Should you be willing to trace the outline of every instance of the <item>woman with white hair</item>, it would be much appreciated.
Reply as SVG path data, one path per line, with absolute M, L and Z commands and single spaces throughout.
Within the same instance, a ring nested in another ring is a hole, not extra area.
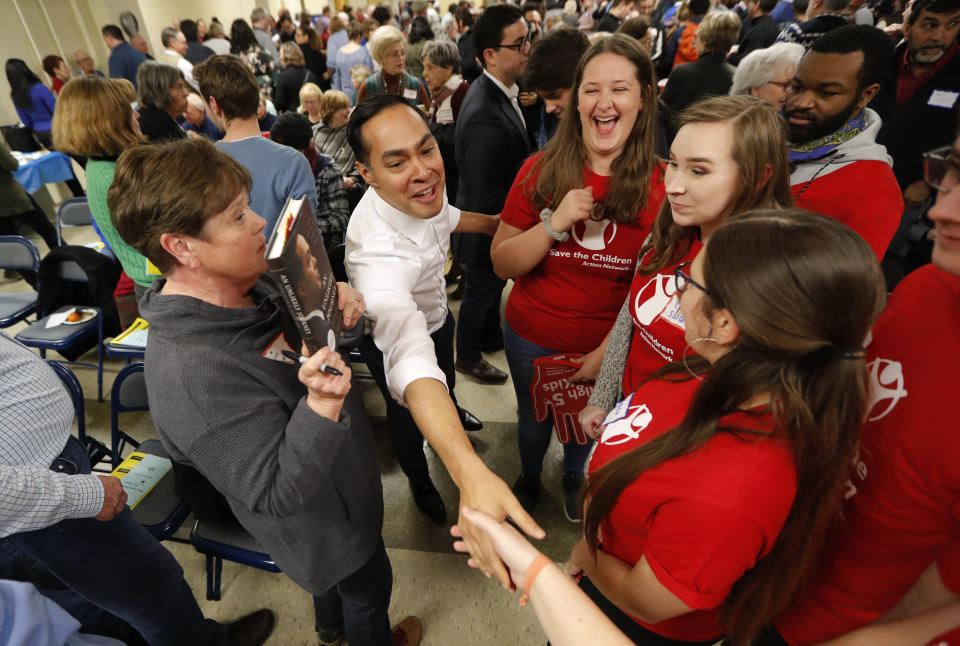
M 379 94 L 394 94 L 400 96 L 413 107 L 423 106 L 428 111 L 431 104 L 429 95 L 423 81 L 405 72 L 407 40 L 401 31 L 392 25 L 385 25 L 376 29 L 370 39 L 370 52 L 375 62 L 381 66 L 380 71 L 370 76 L 358 90 L 357 103 L 361 102 L 368 96 Z
M 754 51 L 742 59 L 736 70 L 730 91 L 730 95 L 743 94 L 750 94 L 768 103 L 779 111 L 784 107 L 787 94 L 787 87 L 804 52 L 803 46 L 795 43 L 778 42 L 767 48 Z

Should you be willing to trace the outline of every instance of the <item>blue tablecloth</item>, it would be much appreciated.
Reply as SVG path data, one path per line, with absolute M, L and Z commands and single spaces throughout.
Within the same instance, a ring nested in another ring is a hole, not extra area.
M 39 190 L 45 183 L 64 181 L 74 178 L 70 158 L 65 154 L 58 152 L 50 152 L 39 158 L 21 164 L 18 170 L 14 171 L 14 176 L 27 192 L 32 194 Z

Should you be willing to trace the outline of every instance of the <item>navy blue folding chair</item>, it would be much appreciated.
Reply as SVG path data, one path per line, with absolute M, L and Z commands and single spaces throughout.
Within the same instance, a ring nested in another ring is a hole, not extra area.
M 281 572 L 272 559 L 249 533 L 238 523 L 218 523 L 202 520 L 197 520 L 190 534 L 190 542 L 198 552 L 205 555 L 206 559 L 207 591 L 206 598 L 210 600 L 221 600 L 221 585 L 222 567 L 224 559 L 255 568 L 276 573 Z
M 67 228 L 89 226 L 93 224 L 92 216 L 86 197 L 73 197 L 63 202 L 59 208 L 57 214 L 57 238 L 60 245 L 64 244 L 62 229 Z
M 149 405 L 143 370 L 143 362 L 135 362 L 124 367 L 116 376 L 111 393 L 111 455 L 114 468 L 120 463 L 122 451 L 126 444 L 133 446 L 137 451 L 169 459 L 169 455 L 158 439 L 152 439 L 140 442 L 120 429 L 120 415 L 127 413 L 149 411 Z M 185 543 L 189 542 L 173 536 L 188 516 L 190 511 L 186 502 L 175 492 L 175 474 L 171 469 L 131 512 L 137 522 L 159 540 L 169 540 Z
M 97 373 L 98 401 L 103 401 L 102 390 L 103 366 L 103 315 L 100 308 L 89 306 L 82 309 L 95 313 L 92 317 L 74 324 L 66 321 L 48 328 L 51 315 L 61 314 L 76 307 L 69 305 L 65 305 L 52 312 L 39 312 L 40 319 L 16 335 L 16 339 L 24 345 L 38 349 L 42 357 L 46 358 L 46 351 L 53 350 L 62 354 L 66 351 L 89 347 L 89 342 L 96 337 L 97 363 L 74 361 L 66 361 L 71 365 L 78 365 L 95 369 Z M 64 281 L 89 282 L 87 275 L 76 262 L 68 260 L 59 264 L 59 278 Z
M 74 407 L 78 430 L 77 437 L 86 450 L 89 457 L 91 468 L 95 468 L 100 461 L 108 454 L 108 449 L 102 442 L 86 434 L 85 417 L 85 403 L 82 388 L 76 376 L 64 362 L 48 359 L 47 362 L 61 380 L 69 393 Z
M 35 245 L 23 236 L 0 236 L 0 270 L 32 271 L 38 272 L 40 261 L 39 253 Z M 5 328 L 15 324 L 29 316 L 36 311 L 38 295 L 35 290 L 28 292 L 13 292 L 0 294 L 0 328 Z

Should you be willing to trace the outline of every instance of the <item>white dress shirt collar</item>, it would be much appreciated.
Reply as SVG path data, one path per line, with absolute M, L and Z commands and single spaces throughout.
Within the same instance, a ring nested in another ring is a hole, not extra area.
M 512 86 L 508 87 L 493 75 L 485 68 L 482 73 L 495 83 L 497 87 L 501 89 L 508 98 L 515 101 L 519 95 L 519 87 L 515 82 Z
M 449 206 L 445 188 L 443 198 L 443 204 L 439 213 L 431 218 L 423 219 L 409 215 L 397 209 L 385 201 L 372 186 L 367 189 L 372 192 L 373 206 L 378 216 L 385 222 L 402 234 L 417 243 L 422 245 L 427 240 L 427 236 L 433 224 L 439 221 L 443 221 L 449 217 L 448 210 Z

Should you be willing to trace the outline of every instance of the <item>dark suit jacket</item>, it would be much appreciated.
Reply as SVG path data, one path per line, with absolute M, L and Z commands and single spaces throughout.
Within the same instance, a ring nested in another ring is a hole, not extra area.
M 460 179 L 455 205 L 462 209 L 495 215 L 501 211 L 508 192 L 519 169 L 533 150 L 532 142 L 518 114 L 502 90 L 486 75 L 481 74 L 468 90 L 456 122 L 456 156 Z
M 670 109 L 673 114 L 677 115 L 693 102 L 711 95 L 727 95 L 731 86 L 735 68 L 727 63 L 723 54 L 716 52 L 710 52 L 702 54 L 698 61 L 679 65 L 672 70 L 660 98 Z
M 729 57 L 729 62 L 734 65 L 738 65 L 743 58 L 752 51 L 769 47 L 775 42 L 780 31 L 779 26 L 770 15 L 762 15 L 752 20 L 752 24 L 745 34 L 740 44 L 737 52 Z

